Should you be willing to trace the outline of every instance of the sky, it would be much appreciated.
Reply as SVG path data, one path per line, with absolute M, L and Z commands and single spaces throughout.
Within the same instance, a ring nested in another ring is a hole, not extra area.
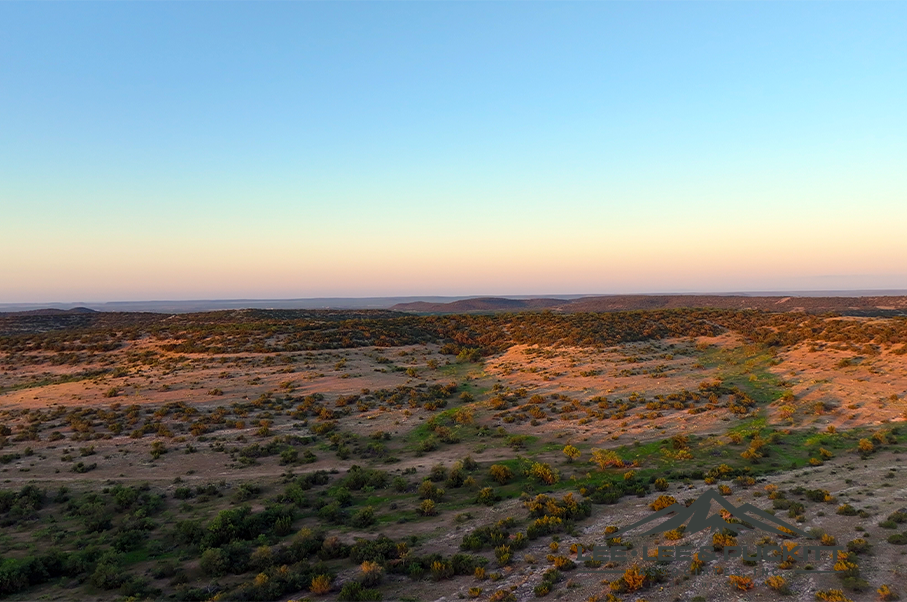
M 0 302 L 89 301 L 347 296 L 700 292 L 872 289 L 907 289 L 907 7 L 904 2 L 76 2 L 0 2 Z

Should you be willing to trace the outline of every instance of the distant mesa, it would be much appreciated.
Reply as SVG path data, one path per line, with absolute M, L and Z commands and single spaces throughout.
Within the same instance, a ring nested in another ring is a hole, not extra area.
M 545 298 L 533 299 L 517 299 L 489 297 L 459 300 L 447 303 L 417 302 L 402 303 L 392 306 L 390 310 L 424 313 L 433 313 L 437 312 L 450 313 L 482 312 L 493 311 L 514 311 L 551 308 L 558 307 L 564 304 L 566 300 Z
M 586 312 L 613 312 L 638 310 L 699 309 L 755 310 L 775 312 L 781 311 L 817 314 L 832 312 L 853 315 L 907 315 L 907 296 L 872 296 L 856 297 L 834 296 L 821 297 L 805 296 L 694 295 L 610 295 L 563 299 L 542 298 L 530 299 L 516 299 L 496 297 L 485 297 L 459 300 L 451 302 L 411 302 L 394 304 L 390 310 L 418 313 L 466 313 L 547 310 L 569 313 Z
M 17 316 L 60 316 L 97 313 L 97 311 L 86 307 L 76 307 L 69 309 L 44 308 L 15 312 L 9 312 L 5 315 Z

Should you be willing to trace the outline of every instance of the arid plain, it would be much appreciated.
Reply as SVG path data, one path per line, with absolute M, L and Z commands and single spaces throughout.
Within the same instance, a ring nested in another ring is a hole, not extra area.
M 167 316 L 159 314 L 41 313 L 3 316 L 0 354 L 0 551 L 0 595 L 11 599 L 334 600 L 582 600 L 887 599 L 907 590 L 907 474 L 902 461 L 907 434 L 907 321 L 903 317 L 769 312 L 731 309 L 673 309 L 606 313 L 538 312 L 416 316 L 393 312 L 235 311 Z M 718 490 L 733 505 L 752 503 L 807 535 L 669 530 L 657 535 L 611 540 L 610 533 L 653 514 L 667 502 L 690 503 L 706 490 Z M 698 575 L 689 566 L 648 558 L 622 564 L 585 559 L 594 547 L 706 546 L 714 551 L 766 541 L 780 546 L 841 545 L 849 551 L 819 563 L 792 555 L 774 579 L 754 574 L 760 563 L 733 558 L 703 561 Z

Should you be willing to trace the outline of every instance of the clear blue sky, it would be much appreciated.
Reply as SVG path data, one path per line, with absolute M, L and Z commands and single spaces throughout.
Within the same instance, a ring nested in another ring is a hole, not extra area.
M 190 298 L 646 292 L 907 287 L 907 2 L 389 3 L 385 2 L 0 3 L 0 302 Z

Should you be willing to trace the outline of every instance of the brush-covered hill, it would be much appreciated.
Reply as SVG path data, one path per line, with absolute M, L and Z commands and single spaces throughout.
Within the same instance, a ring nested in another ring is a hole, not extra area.
M 534 299 L 517 299 L 490 297 L 482 297 L 455 301 L 446 303 L 418 302 L 403 303 L 392 306 L 391 310 L 422 313 L 453 313 L 503 311 L 515 311 L 540 309 L 559 308 L 565 304 L 565 300 L 559 299 L 540 298 Z
M 489 297 L 462 300 L 448 303 L 413 302 L 394 305 L 391 310 L 416 313 L 449 313 L 509 312 L 532 310 L 549 310 L 561 312 L 607 312 L 641 310 L 699 308 L 742 310 L 750 309 L 773 312 L 836 313 L 847 315 L 907 315 L 907 296 L 825 297 L 784 296 L 708 295 L 611 295 L 586 297 L 572 300 L 546 299 L 516 299 Z

